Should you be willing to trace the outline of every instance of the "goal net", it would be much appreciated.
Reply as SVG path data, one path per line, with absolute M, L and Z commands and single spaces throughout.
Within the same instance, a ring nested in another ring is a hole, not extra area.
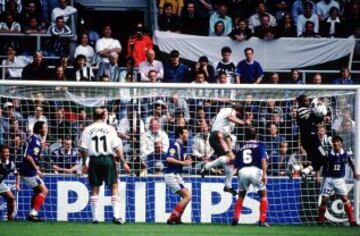
M 224 183 L 224 169 L 211 169 L 209 177 L 203 179 L 198 175 L 202 165 L 216 157 L 208 142 L 209 131 L 213 120 L 220 109 L 236 103 L 242 106 L 241 119 L 250 120 L 252 125 L 257 129 L 259 138 L 266 146 L 269 157 L 268 164 L 268 191 L 269 207 L 267 221 L 271 223 L 292 224 L 315 223 L 319 198 L 320 185 L 310 178 L 304 181 L 295 173 L 293 180 L 287 176 L 289 163 L 308 166 L 306 154 L 302 148 L 299 139 L 299 128 L 296 123 L 297 97 L 302 94 L 322 100 L 327 106 L 328 113 L 318 131 L 325 148 L 330 148 L 332 135 L 338 134 L 344 138 L 344 149 L 353 155 L 355 144 L 355 122 L 354 113 L 356 90 L 329 87 L 325 89 L 317 89 L 301 86 L 257 86 L 238 86 L 193 84 L 185 85 L 155 84 L 70 83 L 39 83 L 13 82 L 5 82 L 0 86 L 1 106 L 1 134 L 0 142 L 9 146 L 12 160 L 20 167 L 23 157 L 25 140 L 32 132 L 33 124 L 38 120 L 43 120 L 48 124 L 49 130 L 40 165 L 45 175 L 44 180 L 50 191 L 40 215 L 48 220 L 71 221 L 91 221 L 91 214 L 89 202 L 89 187 L 86 175 L 81 172 L 82 163 L 79 157 L 78 143 L 82 130 L 92 122 L 92 113 L 95 107 L 104 106 L 109 111 L 107 123 L 115 127 L 123 142 L 125 156 L 132 169 L 132 175 L 124 175 L 119 164 L 122 215 L 125 220 L 131 222 L 165 222 L 171 210 L 179 199 L 171 193 L 164 183 L 163 174 L 166 168 L 166 154 L 169 144 L 175 140 L 175 127 L 186 126 L 191 134 L 186 148 L 193 161 L 192 166 L 185 168 L 183 174 L 186 185 L 193 194 L 193 199 L 183 216 L 184 222 L 205 223 L 231 223 L 235 198 L 223 191 Z M 254 223 L 258 221 L 259 211 L 259 201 L 256 189 L 249 189 L 239 223 Z M 332 193 L 326 216 L 332 223 L 344 223 L 347 219 L 341 201 Z M 17 193 L 18 205 L 17 217 L 24 220 L 30 209 L 32 190 L 22 183 L 22 190 Z M 101 191 L 101 211 L 102 219 L 107 220 L 112 218 L 109 188 Z M 244 127 L 236 126 L 231 137 L 234 152 L 244 143 Z M 351 171 L 348 167 L 346 175 L 349 197 L 353 200 L 354 184 Z M 6 203 L 1 198 L 0 213 L 4 218 L 6 214 Z M 233 188 L 237 188 L 237 177 L 233 177 Z M 14 182 L 12 176 L 6 182 Z

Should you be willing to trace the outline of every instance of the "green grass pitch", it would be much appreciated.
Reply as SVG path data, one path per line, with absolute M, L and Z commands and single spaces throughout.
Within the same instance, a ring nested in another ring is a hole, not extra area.
M 88 223 L 77 223 L 53 222 L 35 223 L 19 221 L 17 222 L 0 222 L 0 235 L 3 236 L 80 236 L 152 236 L 197 236 L 201 235 L 208 236 L 234 235 L 239 236 L 250 236 L 254 235 L 265 236 L 342 236 L 360 236 L 360 227 L 334 226 L 302 226 L 298 225 L 294 226 L 274 225 L 269 228 L 263 228 L 253 225 L 241 225 L 234 227 L 229 225 L 217 224 L 194 224 L 174 225 L 170 226 L 165 224 L 133 224 L 129 223 L 124 225 L 116 225 L 109 223 L 102 223 L 95 225 Z

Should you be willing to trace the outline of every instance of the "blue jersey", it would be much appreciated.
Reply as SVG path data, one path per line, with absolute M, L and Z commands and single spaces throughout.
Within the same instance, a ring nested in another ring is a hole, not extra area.
M 32 135 L 31 137 L 27 139 L 26 146 L 26 148 L 22 165 L 21 170 L 20 172 L 22 176 L 29 177 L 37 176 L 36 175 L 36 171 L 30 163 L 26 158 L 26 156 L 31 156 L 33 159 L 36 165 L 38 165 L 38 163 L 40 156 L 42 148 L 41 147 L 41 137 L 38 135 Z
M 4 163 L 0 160 L 0 183 L 11 173 L 15 174 L 13 175 L 17 174 L 16 167 L 15 169 L 15 164 L 11 161 L 8 160 L 8 161 Z
M 171 144 L 168 150 L 167 158 L 173 158 L 180 161 L 184 161 L 186 157 L 185 149 L 184 145 L 177 140 Z M 180 165 L 167 163 L 167 168 L 166 173 L 173 173 L 178 174 L 182 173 L 183 167 L 183 165 Z
M 234 165 L 234 167 L 240 169 L 244 167 L 253 166 L 257 167 L 260 169 L 262 169 L 261 163 L 263 159 L 267 160 L 267 157 L 266 148 L 264 144 L 257 141 L 252 140 L 247 142 L 243 145 L 239 151 L 237 151 L 235 160 Z
M 264 75 L 264 74 L 260 64 L 256 61 L 252 61 L 254 62 L 251 64 L 250 64 L 245 60 L 243 60 L 239 62 L 236 68 L 236 74 L 240 76 L 241 83 L 245 83 L 247 84 L 251 83 L 255 83 L 259 76 L 260 77 Z
M 330 150 L 326 159 L 323 170 L 323 176 L 326 177 L 341 178 L 345 176 L 345 168 L 347 163 L 352 162 L 352 161 L 349 155 L 342 149 L 339 153 L 335 153 L 334 150 Z

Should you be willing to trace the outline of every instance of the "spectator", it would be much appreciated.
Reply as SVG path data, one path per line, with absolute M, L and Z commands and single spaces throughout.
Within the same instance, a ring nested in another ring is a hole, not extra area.
M 163 171 L 164 167 L 164 166 L 163 162 L 166 160 L 167 156 L 167 152 L 164 152 L 163 145 L 164 144 L 160 141 L 156 141 L 154 147 L 154 152 L 149 154 L 146 158 L 146 162 L 148 173 L 149 174 L 159 175 Z
M 322 37 L 336 37 L 336 38 L 340 37 L 344 37 L 344 29 L 345 27 L 339 17 L 338 9 L 335 7 L 331 7 L 329 13 L 330 16 L 323 21 L 320 25 L 320 33 Z
M 256 61 L 253 58 L 254 54 L 254 50 L 251 48 L 246 48 L 244 51 L 245 57 L 246 59 L 239 62 L 236 68 L 236 72 L 237 76 L 239 76 L 240 83 L 253 83 L 257 84 L 261 82 L 264 74 L 260 64 Z
M 23 26 L 22 28 L 26 28 L 25 27 L 26 22 L 30 22 L 29 19 L 35 17 L 35 18 L 40 26 L 44 29 L 46 28 L 46 24 L 40 10 L 40 6 L 35 3 L 35 1 L 31 1 L 33 0 L 27 2 L 25 8 L 21 14 L 20 16 L 21 22 Z
M 225 72 L 226 74 L 228 84 L 229 83 L 239 83 L 238 78 L 235 73 L 235 68 L 236 68 L 235 64 L 231 59 L 232 49 L 229 47 L 226 46 L 221 49 L 221 53 L 222 59 L 217 63 L 215 67 L 216 73 L 219 77 L 219 73 L 221 72 Z
M 340 78 L 334 80 L 333 83 L 333 84 L 342 85 L 350 85 L 354 84 L 353 80 L 351 78 L 351 74 L 349 68 L 345 67 L 343 67 L 340 71 Z
M 54 172 L 57 173 L 62 172 L 60 173 L 65 173 L 69 174 L 76 173 L 80 172 L 82 165 L 79 161 L 79 154 L 77 150 L 72 146 L 72 140 L 70 138 L 63 140 L 63 145 L 60 147 L 51 152 L 51 167 Z
M 278 73 L 277 72 L 273 72 L 275 73 L 272 73 L 271 78 L 270 76 L 271 84 L 279 84 L 280 78 Z
M 10 14 L 12 13 L 7 13 L 5 16 L 5 20 L 0 22 L 0 33 L 21 33 L 21 26 L 19 22 L 15 21 L 14 15 Z
M 341 123 L 341 124 L 337 132 L 337 134 L 341 136 L 343 139 L 343 148 L 350 153 L 352 153 L 355 141 L 355 135 L 354 126 L 354 122 L 350 119 L 344 119 Z
M 233 40 L 240 42 L 247 40 L 252 37 L 252 33 L 250 29 L 247 26 L 247 21 L 244 19 L 238 19 L 235 24 L 235 26 L 229 35 Z
M 80 32 L 84 33 L 88 35 L 88 43 L 91 47 L 95 48 L 97 40 L 98 40 L 101 38 L 96 30 L 94 30 L 93 23 L 94 20 L 92 19 L 88 19 L 84 24 Z M 95 65 L 96 61 L 96 60 L 94 60 L 93 62 Z M 100 59 L 99 57 L 98 59 Z
M 77 13 L 77 9 L 73 7 L 68 5 L 68 0 L 59 0 L 59 6 L 53 9 L 51 15 L 51 20 L 53 25 L 57 24 L 56 23 L 56 19 L 60 16 L 62 16 L 64 19 L 65 24 L 68 24 L 69 18 L 76 13 Z
M 12 117 L 11 117 L 9 121 L 9 128 L 7 132 L 5 132 L 4 138 L 6 143 L 10 146 L 11 142 L 15 137 L 15 136 L 19 136 L 21 140 L 22 143 L 24 143 L 26 139 L 26 135 L 24 131 L 20 128 L 19 120 L 16 119 L 18 118 Z
M 16 56 L 16 51 L 14 47 L 12 46 L 8 46 L 7 49 L 7 58 L 1 61 L 3 66 L 15 67 L 13 68 L 3 68 L 4 71 L 5 69 L 5 79 L 21 79 L 22 72 L 24 67 L 29 64 L 30 60 L 27 58 L 23 56 Z
M 279 153 L 270 157 L 269 159 L 268 168 L 271 176 L 285 176 L 287 171 L 287 165 L 288 161 L 290 158 L 287 153 L 288 149 L 288 144 L 285 142 L 281 142 L 279 145 Z
M 110 53 L 109 58 L 110 61 L 108 62 L 102 61 L 99 66 L 99 68 L 97 74 L 98 79 L 100 79 L 101 76 L 105 74 L 109 76 L 111 82 L 123 82 L 125 81 L 121 81 L 120 77 L 121 69 L 118 64 L 118 54 L 114 51 Z
M 127 57 L 126 60 L 126 69 L 122 69 L 120 72 L 119 78 L 119 82 L 124 82 L 128 79 L 126 79 L 127 75 L 131 75 L 132 79 L 133 82 L 140 81 L 140 74 L 136 72 L 139 72 L 135 70 L 135 62 L 133 58 L 131 57 Z
M 49 141 L 53 142 L 57 142 L 60 140 L 65 140 L 67 136 L 71 136 L 72 132 L 71 126 L 71 122 L 65 118 L 65 109 L 62 107 L 57 107 L 55 111 L 54 119 L 50 119 L 49 123 Z
M 223 22 L 224 26 L 224 34 L 227 35 L 231 33 L 233 27 L 232 23 L 232 19 L 228 16 L 227 15 L 228 9 L 226 5 L 222 3 L 221 2 L 218 6 L 217 12 L 215 12 L 211 15 L 209 23 L 209 34 L 211 35 L 215 32 L 215 28 L 214 27 L 216 22 L 221 21 Z
M 187 103 L 185 99 L 181 98 L 177 95 L 172 95 L 168 104 L 168 111 L 170 115 L 171 119 L 172 118 L 176 117 L 176 114 L 181 113 L 182 113 L 186 123 L 189 122 L 190 118 L 189 108 Z
M 275 27 L 270 26 L 270 19 L 269 15 L 265 14 L 264 13 L 261 17 L 261 23 L 260 25 L 255 27 L 254 30 L 254 36 L 259 37 L 259 38 L 268 40 L 269 39 L 274 39 L 278 37 L 277 28 Z
M 47 120 L 47 119 L 43 114 L 43 108 L 40 106 L 36 106 L 34 116 L 30 116 L 28 119 L 27 124 L 27 132 L 28 136 L 32 135 L 33 131 L 34 124 L 38 121 L 42 121 L 46 124 L 48 123 Z M 46 133 L 45 138 L 47 135 Z
M 306 3 L 310 3 L 312 6 L 312 13 L 315 14 L 317 13 L 316 6 L 314 2 L 310 0 L 295 0 L 292 7 L 292 17 L 295 25 L 297 25 L 298 21 L 298 17 L 303 14 L 304 14 L 306 5 Z
M 166 153 L 169 147 L 169 140 L 168 136 L 165 132 L 160 129 L 160 124 L 158 118 L 154 118 L 150 120 L 149 131 L 145 132 L 142 136 L 141 134 L 140 143 L 140 153 L 142 158 L 144 158 L 155 151 L 154 150 L 155 142 L 161 141 L 163 149 L 161 150 Z
M 319 31 L 319 20 L 317 15 L 315 14 L 317 13 L 313 13 L 313 6 L 312 4 L 307 2 L 305 5 L 305 10 L 303 14 L 298 17 L 297 26 L 297 35 L 298 37 L 305 33 L 306 30 L 309 34 L 309 30 L 306 29 L 307 22 L 312 22 L 313 24 L 313 31 L 316 33 L 320 32 Z
M 6 102 L 3 106 L 3 114 L 4 112 L 2 119 L 2 127 L 3 127 L 5 132 L 9 132 L 10 127 L 11 123 L 11 119 L 14 118 L 19 121 L 21 122 L 23 121 L 23 117 L 21 113 L 16 111 L 15 112 L 14 106 L 12 102 Z
M 58 16 L 55 21 L 55 24 L 50 26 L 49 26 L 48 30 L 48 34 L 50 34 L 54 36 L 62 36 L 71 35 L 72 33 L 71 29 L 66 25 L 65 24 L 64 17 L 62 16 Z
M 322 36 L 316 32 L 315 32 L 314 28 L 315 26 L 313 22 L 311 21 L 307 21 L 305 24 L 305 31 L 298 37 L 307 38 L 319 38 Z
M 334 0 L 321 0 L 316 4 L 317 12 L 318 17 L 319 15 L 319 20 L 322 21 L 326 19 L 329 15 L 330 10 L 333 6 L 334 7 L 339 11 L 340 10 L 340 6 L 338 2 Z
M 344 23 L 345 27 L 346 35 L 347 36 L 355 34 L 356 30 L 356 29 L 360 24 L 360 3 L 355 1 L 351 2 L 350 1 L 349 8 L 347 14 L 345 14 L 345 19 Z
M 162 31 L 168 31 L 180 33 L 180 26 L 181 28 L 180 20 L 178 16 L 172 13 L 172 11 L 173 7 L 171 3 L 165 3 L 164 5 L 164 9 L 163 13 L 158 16 L 158 22 L 159 30 Z
M 322 75 L 319 73 L 315 73 L 313 76 L 312 80 L 312 84 L 317 85 L 323 84 L 322 83 Z
M 156 100 L 153 104 L 155 105 L 148 110 L 152 109 L 151 112 L 151 114 L 145 118 L 145 130 L 148 131 L 150 126 L 150 123 L 155 117 L 157 120 L 160 124 L 160 128 L 161 130 L 165 130 L 165 127 L 170 119 L 171 119 L 171 116 L 164 101 L 160 100 Z
M 8 145 L 10 149 L 10 159 L 16 163 L 16 164 L 20 164 L 23 161 L 24 155 L 25 140 L 22 140 L 21 135 L 17 134 L 14 136 L 12 136 L 8 143 Z
M 58 81 L 67 81 L 71 79 L 67 77 L 65 73 L 65 67 L 61 65 L 57 65 L 55 68 L 55 74 L 53 80 Z
M 223 36 L 228 36 L 225 33 L 225 27 L 223 22 L 221 21 L 217 21 L 214 26 L 214 32 L 210 33 L 209 37 L 210 36 L 218 36 L 216 37 Z
M 86 65 L 86 58 L 84 55 L 80 54 L 75 58 L 74 72 L 74 76 L 76 81 L 91 81 L 95 78 L 91 67 Z
M 265 139 L 265 142 L 267 147 L 268 153 L 270 157 L 268 158 L 271 159 L 275 156 L 279 154 L 279 150 L 280 146 L 281 143 L 285 142 L 285 141 L 284 137 L 280 136 L 278 133 L 278 127 L 273 123 L 269 123 L 267 126 L 268 130 L 268 134 Z
M 164 70 L 164 77 L 163 81 L 165 82 L 174 83 L 188 82 L 189 80 L 188 76 L 189 74 L 189 70 L 187 66 L 186 66 L 182 63 L 180 63 L 180 55 L 178 51 L 173 49 L 170 53 L 170 64 L 165 65 Z
M 258 4 L 256 13 L 250 16 L 248 26 L 250 30 L 254 33 L 256 27 L 261 25 L 261 19 L 263 15 L 267 14 L 269 17 L 269 25 L 273 27 L 276 27 L 277 25 L 276 18 L 272 15 L 269 13 L 268 13 L 266 8 L 265 3 L 260 1 Z
M 202 17 L 198 15 L 196 7 L 195 2 L 191 1 L 187 1 L 185 5 L 184 11 L 181 17 L 181 33 L 186 34 L 197 35 L 201 35 L 205 36 L 208 35 L 208 21 L 205 21 L 204 17 Z
M 120 42 L 117 40 L 112 38 L 112 30 L 110 25 L 106 24 L 105 24 L 103 28 L 103 37 L 96 41 L 96 45 L 95 48 L 99 58 L 101 59 L 101 62 L 109 62 L 110 53 L 115 52 L 120 55 L 122 48 Z
M 304 84 L 303 80 L 300 77 L 300 75 L 299 70 L 295 69 L 292 69 L 291 72 L 291 84 Z
M 6 13 L 4 14 L 11 12 L 9 13 L 13 13 L 20 14 L 22 11 L 22 1 L 20 0 L 2 0 L 0 4 L 0 13 Z
M 139 23 L 138 25 L 137 23 L 137 30 L 136 34 L 130 37 L 128 41 L 127 48 L 129 57 L 133 57 L 135 61 L 135 66 L 138 67 L 140 63 L 146 60 L 146 52 L 151 49 L 153 49 L 153 43 L 149 35 L 145 32 L 143 24 Z
M 92 66 L 90 65 L 95 64 L 95 52 L 92 46 L 89 45 L 89 37 L 87 33 L 82 33 L 80 36 L 80 44 L 76 47 L 74 55 L 74 59 L 75 58 L 79 55 L 84 55 L 86 58 L 86 62 L 87 66 Z
M 285 13 L 282 18 L 281 22 L 278 26 L 278 31 L 279 37 L 296 37 L 297 35 L 297 30 L 294 24 L 290 13 Z
M 327 153 L 332 147 L 332 137 L 327 135 L 326 131 L 326 127 L 322 125 L 318 127 L 318 131 L 317 133 L 322 146 L 322 147 L 326 148 L 325 149 Z
M 202 121 L 199 127 L 197 127 L 199 130 L 193 139 L 192 152 L 192 156 L 194 157 L 194 161 L 197 163 L 198 162 L 202 162 L 209 161 L 212 156 L 214 155 L 214 151 L 211 147 L 209 141 L 209 127 L 205 120 L 202 120 Z
M 278 23 L 282 21 L 285 14 L 290 14 L 288 13 L 289 11 L 290 13 L 293 1 L 294 0 L 277 0 L 273 1 L 267 2 L 267 5 L 269 9 L 269 12 L 272 12 Z M 290 16 L 291 18 L 291 13 Z
M 56 19 L 56 21 L 55 25 L 53 25 L 49 26 L 48 31 L 47 33 L 53 35 L 50 39 L 46 41 L 46 45 L 43 47 L 47 49 L 48 50 L 44 50 L 44 54 L 45 52 L 47 56 L 61 56 L 67 54 L 69 50 L 69 38 L 64 37 L 64 36 L 68 36 L 72 34 L 72 32 L 70 28 L 66 25 L 65 26 L 64 17 L 60 16 Z
M 161 81 L 162 80 L 164 75 L 164 71 L 163 66 L 161 61 L 155 60 L 155 52 L 153 49 L 149 49 L 146 53 L 147 58 L 139 65 L 139 72 L 141 76 L 141 81 L 144 82 L 148 82 L 149 80 L 148 74 L 150 70 L 153 70 L 157 72 L 157 80 Z
M 24 67 L 23 71 L 22 72 L 22 79 L 25 80 L 44 80 L 48 79 L 48 69 L 47 64 L 43 59 L 43 55 L 41 51 L 35 51 L 35 53 L 33 55 L 33 62 Z
M 166 3 L 170 3 L 172 6 L 172 14 L 174 14 L 180 17 L 182 12 L 182 8 L 184 7 L 184 1 L 182 0 L 160 0 L 159 5 L 160 14 L 162 14 L 164 10 L 165 6 Z
M 45 34 L 46 32 L 45 24 L 43 24 L 37 20 L 39 19 L 34 16 L 29 16 L 26 20 L 23 28 L 23 32 L 27 34 Z
M 346 108 L 342 110 L 342 116 L 339 117 L 335 120 L 334 121 L 332 125 L 332 130 L 333 130 L 337 133 L 341 132 L 341 125 L 345 119 L 351 122 L 352 132 L 355 132 L 355 122 L 356 121 L 352 120 L 352 113 L 350 109 Z
M 205 76 L 205 79 L 206 83 L 215 83 L 216 81 L 215 75 L 214 72 L 214 67 L 210 65 L 209 66 L 209 61 L 207 57 L 205 56 L 201 56 L 198 61 L 191 69 L 190 72 L 191 81 L 192 81 L 197 78 L 196 77 L 196 76 L 199 71 L 203 72 Z
M 147 76 L 149 80 L 148 82 L 153 83 L 161 82 L 158 80 L 158 75 L 157 71 L 152 69 L 152 70 L 149 71 L 147 75 Z

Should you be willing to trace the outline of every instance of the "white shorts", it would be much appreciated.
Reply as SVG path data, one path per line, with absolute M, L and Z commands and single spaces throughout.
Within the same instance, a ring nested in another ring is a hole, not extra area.
M 261 180 L 262 174 L 262 170 L 256 167 L 252 166 L 250 167 L 245 167 L 239 170 L 238 175 L 238 190 L 241 191 L 248 191 L 251 183 L 256 189 L 260 190 L 266 190 L 266 187 Z
M 23 176 L 22 178 L 26 184 L 27 184 L 32 188 L 34 188 L 42 184 L 44 184 L 43 180 L 39 177 L 37 176 L 29 177 L 25 177 Z
M 165 174 L 164 179 L 166 184 L 170 189 L 173 193 L 175 193 L 180 190 L 185 188 L 184 182 L 182 178 L 179 174 L 169 173 L 171 174 Z
M 0 194 L 3 193 L 10 191 L 10 189 L 7 184 L 3 181 L 0 183 Z
M 321 190 L 321 195 L 325 196 L 329 196 L 332 192 L 334 190 L 336 194 L 340 196 L 342 195 L 346 195 L 347 193 L 345 178 L 339 178 L 327 177 L 323 179 Z

